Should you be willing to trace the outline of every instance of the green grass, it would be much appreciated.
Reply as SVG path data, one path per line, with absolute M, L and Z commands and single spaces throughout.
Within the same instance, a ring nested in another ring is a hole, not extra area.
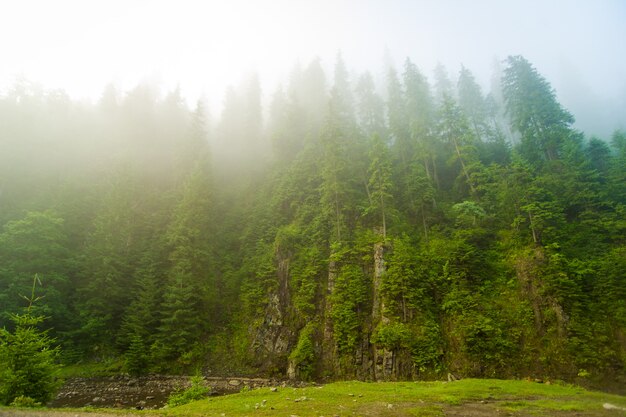
M 321 387 L 283 388 L 274 393 L 265 388 L 228 396 L 207 399 L 179 407 L 159 411 L 167 416 L 288 416 L 296 415 L 300 417 L 309 416 L 359 415 L 368 416 L 441 416 L 445 407 L 457 407 L 467 403 L 479 403 L 485 407 L 496 407 L 513 411 L 524 410 L 533 414 L 549 415 L 550 411 L 603 413 L 602 404 L 606 402 L 626 408 L 626 397 L 588 391 L 578 387 L 563 385 L 549 385 L 523 381 L 483 380 L 468 379 L 449 383 L 439 382 L 407 382 L 385 383 L 343 382 L 329 384 Z
M 109 361 L 84 363 L 68 365 L 64 366 L 59 370 L 58 375 L 60 378 L 85 377 L 112 376 L 121 374 L 123 362 L 119 360 L 111 360 Z
M 621 411 L 603 409 L 604 402 L 626 408 L 626 397 L 591 391 L 571 385 L 550 385 L 524 381 L 475 379 L 466 379 L 453 382 L 340 382 L 319 386 L 311 386 L 303 388 L 279 388 L 274 392 L 267 387 L 225 396 L 208 398 L 177 407 L 155 410 L 138 411 L 130 410 L 96 410 L 100 412 L 116 414 L 123 413 L 140 416 L 183 417 L 238 416 L 261 417 L 265 416 L 280 417 L 361 416 L 404 417 L 441 417 L 450 411 L 464 412 L 463 407 L 471 407 L 486 411 L 505 410 L 512 414 L 535 415 L 539 416 L 556 415 L 560 417 L 577 415 L 590 416 L 610 416 L 625 415 Z

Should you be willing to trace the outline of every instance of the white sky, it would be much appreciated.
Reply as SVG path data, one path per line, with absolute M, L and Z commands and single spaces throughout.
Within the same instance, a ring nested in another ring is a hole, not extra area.
M 0 0 L 0 91 L 11 85 L 18 74 L 51 88 L 62 88 L 73 97 L 98 99 L 106 83 L 113 82 L 126 91 L 145 78 L 159 81 L 164 89 L 174 88 L 178 83 L 191 102 L 203 94 L 219 102 L 225 85 L 238 82 L 244 74 L 258 70 L 266 94 L 276 79 L 284 80 L 297 60 L 306 65 L 314 56 L 320 56 L 325 66 L 331 67 L 338 49 L 353 70 L 381 71 L 383 51 L 388 48 L 397 66 L 409 55 L 425 73 L 430 74 L 436 63 L 441 61 L 454 76 L 462 63 L 476 74 L 481 82 L 487 86 L 494 60 L 522 53 L 552 83 L 567 107 L 575 113 L 585 99 L 610 104 L 622 122 L 626 120 L 626 1 L 622 0 L 359 0 L 181 0 L 171 1 L 125 0 Z

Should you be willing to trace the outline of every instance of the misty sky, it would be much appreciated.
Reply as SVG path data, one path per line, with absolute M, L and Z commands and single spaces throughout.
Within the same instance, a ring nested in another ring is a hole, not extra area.
M 178 84 L 190 102 L 203 95 L 218 103 L 227 84 L 236 83 L 246 74 L 258 70 L 265 94 L 269 94 L 275 80 L 285 80 L 296 60 L 305 65 L 317 55 L 329 69 L 339 49 L 352 70 L 382 72 L 384 52 L 387 48 L 397 67 L 409 55 L 428 76 L 438 61 L 444 64 L 454 78 L 462 63 L 474 72 L 483 86 L 487 89 L 495 60 L 518 54 L 524 55 L 553 84 L 561 101 L 578 119 L 578 126 L 591 134 L 608 135 L 614 128 L 626 126 L 626 0 L 521 1 L 453 0 L 440 1 L 378 0 L 257 0 L 188 1 L 110 0 L 105 1 L 57 0 L 53 1 L 1 0 L 0 23 L 0 92 L 9 87 L 19 75 L 50 88 L 63 88 L 71 97 L 97 99 L 107 83 L 112 82 L 125 91 L 145 79 L 161 84 L 162 89 L 172 89 Z

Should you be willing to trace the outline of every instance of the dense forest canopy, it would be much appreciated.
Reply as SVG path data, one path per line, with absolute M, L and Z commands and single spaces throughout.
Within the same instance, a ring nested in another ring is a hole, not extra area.
M 440 65 L 431 80 L 411 58 L 387 71 L 381 84 L 369 73 L 353 74 L 339 54 L 332 73 L 325 72 L 318 59 L 295 67 L 264 108 L 258 76 L 228 90 L 218 118 L 201 102 L 189 109 L 178 90 L 163 93 L 146 83 L 124 93 L 108 85 L 96 105 L 72 100 L 62 91 L 49 91 L 23 80 L 0 97 L 0 317 L 0 326 L 11 327 L 10 314 L 19 311 L 36 273 L 43 283 L 44 302 L 34 307 L 47 318 L 44 325 L 61 346 L 65 363 L 125 357 L 133 370 L 138 362 L 145 372 L 184 372 L 199 368 L 219 372 L 277 375 L 303 379 L 342 378 L 386 379 L 438 377 L 449 372 L 464 376 L 587 378 L 621 381 L 626 377 L 626 132 L 618 131 L 608 138 L 587 137 L 572 127 L 575 117 L 560 105 L 550 84 L 523 56 L 507 57 L 489 92 L 484 92 L 468 67 L 453 75 Z

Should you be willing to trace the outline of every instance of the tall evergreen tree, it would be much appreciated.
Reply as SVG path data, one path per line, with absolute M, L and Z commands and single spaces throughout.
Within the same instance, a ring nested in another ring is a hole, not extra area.
M 521 135 L 521 152 L 531 163 L 541 165 L 541 161 L 552 161 L 560 158 L 562 147 L 569 137 L 574 117 L 562 107 L 557 100 L 555 92 L 550 85 L 525 58 L 518 56 L 511 56 L 506 59 L 507 65 L 504 71 L 503 82 L 503 91 L 507 109 L 514 129 Z

